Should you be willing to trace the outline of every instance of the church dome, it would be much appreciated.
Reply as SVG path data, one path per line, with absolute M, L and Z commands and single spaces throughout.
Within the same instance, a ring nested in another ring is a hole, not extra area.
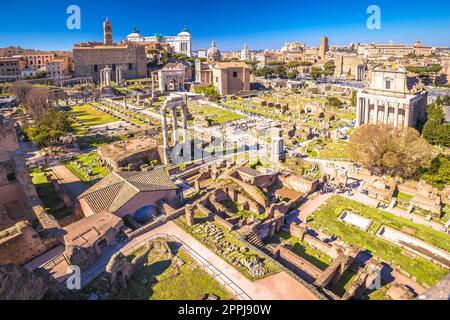
M 129 38 L 139 38 L 141 37 L 140 32 L 137 28 L 134 28 L 132 33 L 127 36 Z
M 208 62 L 219 62 L 221 58 L 221 54 L 219 50 L 216 45 L 216 42 L 214 41 L 213 40 L 212 44 L 207 53 L 207 56 Z
M 184 28 L 183 31 L 178 34 L 178 36 L 191 36 L 191 35 L 188 29 L 186 28 Z

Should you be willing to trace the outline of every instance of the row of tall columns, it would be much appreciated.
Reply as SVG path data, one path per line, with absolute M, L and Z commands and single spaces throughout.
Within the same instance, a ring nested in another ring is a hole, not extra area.
M 123 81 L 123 73 L 121 68 L 119 67 L 117 67 L 116 70 L 116 83 L 119 85 L 121 85 Z
M 394 127 L 399 127 L 399 117 L 400 113 L 399 111 L 403 104 L 399 103 L 384 102 L 384 101 L 361 98 L 358 102 L 357 111 L 356 117 L 357 125 L 373 123 L 376 124 L 382 124 L 389 125 L 389 112 L 390 108 L 394 108 L 394 116 L 393 123 Z M 404 120 L 403 127 L 408 128 L 411 124 L 411 107 L 408 105 L 404 105 Z M 373 116 L 371 121 L 370 113 L 372 103 L 373 105 Z M 384 110 L 383 117 L 382 119 L 379 114 L 380 110 Z
M 108 67 L 105 67 L 100 73 L 100 82 L 102 87 L 111 87 L 112 75 L 112 69 Z
M 364 105 L 365 103 L 365 119 L 364 123 L 367 124 L 369 124 L 370 108 L 370 99 L 366 99 L 368 100 L 365 100 Z
M 188 110 L 187 105 L 185 105 L 182 107 L 183 111 L 182 113 L 183 119 L 183 142 L 186 143 L 188 142 L 188 129 L 187 131 L 188 125 Z
M 173 138 L 173 142 L 175 146 L 178 142 L 179 141 L 178 136 L 178 123 L 177 112 L 177 108 L 173 108 L 172 111 L 173 118 L 172 120 Z
M 168 156 L 169 152 L 169 140 L 168 129 L 167 114 L 167 110 L 169 107 L 172 111 L 172 127 L 173 131 L 172 136 L 174 145 L 177 145 L 179 141 L 178 128 L 177 110 L 177 106 L 168 107 L 164 106 L 161 111 L 162 117 L 163 142 L 164 154 L 164 160 L 165 164 L 169 164 L 169 160 Z M 182 107 L 182 111 L 183 127 L 182 131 L 183 135 L 183 143 L 188 143 L 188 122 L 187 115 L 188 111 L 187 106 L 183 104 L 184 105 L 179 105 Z
M 405 128 L 409 127 L 410 125 L 411 118 L 410 115 L 410 107 L 408 104 L 405 109 L 405 116 L 404 120 Z

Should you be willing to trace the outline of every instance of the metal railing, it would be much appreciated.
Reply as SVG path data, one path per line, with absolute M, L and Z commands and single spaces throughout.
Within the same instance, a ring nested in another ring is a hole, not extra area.
M 207 260 L 204 258 L 195 250 L 179 238 L 177 236 L 163 233 L 157 233 L 157 234 L 149 236 L 144 239 L 138 243 L 127 249 L 122 251 L 125 254 L 130 254 L 140 248 L 145 243 L 149 240 L 159 238 L 168 238 L 182 245 L 181 249 L 194 259 L 206 271 L 216 280 L 236 297 L 240 300 L 252 300 L 252 298 L 247 294 L 233 281 L 224 274 Z

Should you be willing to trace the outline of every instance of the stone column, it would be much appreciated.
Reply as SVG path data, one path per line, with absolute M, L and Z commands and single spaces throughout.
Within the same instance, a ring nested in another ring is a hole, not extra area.
M 410 105 L 405 105 L 405 128 L 408 128 L 410 125 L 410 114 L 411 108 L 410 110 Z
M 379 100 L 375 100 L 374 105 L 375 109 L 374 107 L 375 116 L 374 120 L 374 124 L 378 124 L 379 108 Z
M 104 70 L 105 74 L 104 76 L 105 80 L 105 86 L 107 87 L 111 87 L 111 78 L 112 80 L 111 73 L 112 69 L 108 67 L 107 66 Z
M 172 114 L 173 118 L 172 122 L 173 132 L 173 141 L 174 145 L 178 144 L 178 125 L 177 112 L 177 108 L 172 108 Z
M 394 115 L 394 127 L 397 128 L 398 126 L 399 109 L 400 105 L 399 103 L 395 103 L 394 106 L 395 110 Z
M 167 113 L 165 108 L 163 108 L 162 111 L 162 123 L 163 139 L 164 159 L 164 163 L 167 165 L 169 161 L 168 160 L 169 145 L 168 136 L 167 116 Z
M 122 83 L 122 71 L 120 67 L 119 66 L 116 70 L 116 79 L 117 85 L 121 85 Z
M 389 115 L 389 106 L 390 106 L 389 102 L 385 102 L 384 118 L 384 124 L 387 125 L 388 125 Z
M 369 124 L 370 118 L 369 119 L 370 113 L 370 99 L 365 99 L 364 103 L 365 105 L 365 118 L 364 122 L 365 124 Z
M 358 127 L 361 123 L 361 114 L 362 110 L 361 110 L 363 106 L 362 107 L 363 99 L 361 98 L 359 98 L 357 103 L 356 112 L 356 126 Z
M 154 75 L 155 74 L 151 73 L 151 94 L 152 102 L 155 97 L 154 88 Z
M 188 143 L 188 121 L 187 117 L 188 111 L 187 105 L 185 105 L 182 107 L 183 123 L 183 141 L 185 144 Z

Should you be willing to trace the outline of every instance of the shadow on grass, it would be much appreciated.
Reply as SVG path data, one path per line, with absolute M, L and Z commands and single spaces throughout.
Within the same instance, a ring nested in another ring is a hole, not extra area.
M 313 256 L 308 254 L 305 247 L 299 243 L 296 243 L 293 247 L 293 251 L 297 254 L 305 259 L 323 271 L 327 269 L 329 265 L 324 262 Z
M 129 294 L 129 298 L 133 300 L 148 300 L 152 297 L 154 293 L 153 286 L 161 281 L 160 281 L 155 278 L 162 275 L 171 267 L 172 261 L 170 260 L 163 260 L 161 261 L 157 261 L 147 266 L 145 266 L 132 278 L 132 282 L 128 290 Z M 162 281 L 168 280 L 170 277 L 167 279 L 163 279 Z

